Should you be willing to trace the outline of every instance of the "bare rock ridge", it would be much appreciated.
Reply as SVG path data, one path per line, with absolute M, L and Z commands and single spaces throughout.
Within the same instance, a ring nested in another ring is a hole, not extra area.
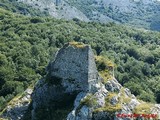
M 86 16 L 86 15 L 76 8 L 72 6 L 69 5 L 68 2 L 67 2 L 63 0 L 17 0 L 17 2 L 22 2 L 31 6 L 40 10 L 41 11 L 47 11 L 50 15 L 55 17 L 56 18 L 60 19 L 61 18 L 70 19 L 77 18 L 84 21 L 89 21 L 89 20 Z
M 160 104 L 155 104 L 147 103 L 143 101 L 139 100 L 131 93 L 129 89 L 125 88 L 113 77 L 104 82 L 102 77 L 98 73 L 96 66 L 93 52 L 90 46 L 82 43 L 71 42 L 64 45 L 57 53 L 55 57 L 55 60 L 50 62 L 47 68 L 47 75 L 36 84 L 31 97 L 30 96 L 31 93 L 27 94 L 27 100 L 26 96 L 20 97 L 21 99 L 14 101 L 14 104 L 10 105 L 8 109 L 4 110 L 4 113 L 2 114 L 2 118 L 7 118 L 13 120 L 76 120 L 132 120 L 134 116 L 130 115 L 142 115 L 137 117 L 145 118 L 149 116 L 146 115 L 152 114 L 152 118 L 154 117 L 158 119 L 160 116 Z M 24 97 L 26 102 L 24 104 Z M 120 115 L 126 115 L 124 116 Z
M 88 22 L 89 21 L 95 21 L 105 23 L 112 22 L 125 24 L 140 28 L 145 28 L 153 30 L 160 30 L 159 21 L 160 18 L 158 16 L 160 13 L 160 9 L 159 5 L 160 1 L 158 0 L 107 0 L 17 0 L 17 2 L 21 2 L 25 4 L 29 5 L 40 10 L 41 11 L 49 13 L 52 16 L 59 19 L 61 18 L 69 20 L 74 18 L 78 18 L 79 20 Z
M 85 93 L 89 92 L 93 93 L 96 89 L 96 86 L 94 86 L 100 82 L 100 78 L 97 71 L 96 66 L 94 59 L 94 55 L 90 46 L 79 43 L 73 42 L 71 43 L 65 44 L 62 49 L 61 49 L 57 52 L 55 60 L 48 65 L 47 69 L 48 73 L 45 79 L 40 80 L 38 84 L 36 86 L 32 96 L 32 119 L 34 120 L 43 118 L 43 116 L 39 117 L 39 112 L 45 113 L 44 108 L 51 109 L 53 109 L 50 111 L 53 111 L 58 108 L 60 108 L 67 105 L 69 102 L 74 101 L 76 95 L 80 92 L 85 92 Z M 55 116 L 49 113 L 49 115 L 52 115 L 47 119 L 54 119 Z M 48 113 L 47 111 L 46 114 Z
M 90 46 L 84 45 L 80 43 L 80 46 L 79 43 L 68 43 L 61 49 L 57 53 L 55 61 L 51 63 L 50 64 L 48 68 L 48 72 L 51 72 L 51 77 L 60 78 L 62 79 L 62 85 L 66 88 L 65 92 L 70 93 L 76 91 L 90 91 L 92 86 L 97 83 L 98 83 L 99 78 L 98 73 L 94 59 L 94 55 Z
M 45 118 L 47 120 L 67 119 L 68 120 L 119 120 L 123 119 L 126 120 L 133 119 L 129 117 L 121 118 L 116 115 L 119 114 L 145 114 L 152 113 L 157 115 L 160 114 L 160 105 L 156 105 L 144 102 L 139 100 L 131 93 L 129 89 L 122 87 L 114 77 L 110 78 L 105 84 L 102 79 L 99 75 L 96 66 L 93 52 L 90 46 L 82 43 L 71 42 L 64 45 L 62 49 L 60 49 L 57 53 L 54 61 L 50 62 L 47 68 L 48 74 L 46 78 L 39 81 L 35 88 L 35 89 L 32 95 L 32 99 L 31 118 L 33 120 L 40 120 Z M 62 112 L 57 113 L 57 110 Z M 64 115 L 64 110 L 68 110 L 66 111 Z
M 0 120 L 20 120 L 22 117 L 23 119 L 23 117 L 27 110 L 31 101 L 31 95 L 33 91 L 33 89 L 29 87 L 30 88 L 28 88 L 24 91 L 22 95 L 19 95 L 12 99 L 8 104 L 6 108 L 2 111 L 2 115 L 0 115 Z

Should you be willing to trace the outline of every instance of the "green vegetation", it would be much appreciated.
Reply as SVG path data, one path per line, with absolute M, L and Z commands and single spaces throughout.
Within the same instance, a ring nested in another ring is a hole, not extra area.
M 102 56 L 95 56 L 95 61 L 97 66 L 98 72 L 99 70 L 100 75 L 103 79 L 103 83 L 105 84 L 109 79 L 110 81 L 113 77 L 113 70 L 115 66 L 111 61 Z
M 121 103 L 125 103 L 128 104 L 131 100 L 131 96 L 127 96 L 125 93 L 124 88 L 121 88 L 120 92 L 121 94 L 119 98 L 119 99 Z
M 114 113 L 121 110 L 122 108 L 122 104 L 125 104 L 123 103 L 128 104 L 131 100 L 132 99 L 128 96 L 126 96 L 124 92 L 125 92 L 123 87 L 120 91 L 120 96 L 118 97 L 118 94 L 114 92 L 109 92 L 105 99 L 105 106 L 100 108 L 95 109 L 94 111 L 95 113 L 98 112 L 102 111 L 105 112 L 105 111 L 110 113 L 111 117 L 113 115 L 114 117 Z M 133 113 L 140 114 L 150 114 L 151 112 L 151 108 L 155 105 L 153 104 L 144 102 L 140 100 L 138 101 L 142 104 L 137 105 L 133 110 Z M 116 104 L 112 104 L 111 102 L 114 97 L 117 97 L 118 101 Z
M 155 102 L 155 101 L 159 102 L 160 94 L 160 84 L 159 86 L 160 78 L 160 32 L 155 32 L 139 30 L 119 25 L 113 23 L 103 24 L 92 22 L 87 23 L 79 21 L 73 21 L 57 20 L 52 18 L 46 17 L 27 17 L 22 15 L 14 14 L 10 12 L 0 8 L 0 77 L 0 109 L 4 108 L 6 103 L 19 93 L 23 92 L 30 84 L 34 83 L 43 76 L 46 75 L 45 68 L 53 57 L 54 53 L 67 42 L 75 41 L 78 42 L 82 42 L 86 44 L 90 44 L 94 50 L 97 56 L 102 56 L 116 64 L 115 76 L 119 81 L 120 83 L 130 89 L 137 96 L 141 99 L 148 101 Z M 148 97 L 144 96 L 143 92 L 149 93 Z M 102 66 L 97 69 L 101 70 Z
M 107 112 L 111 113 L 111 114 L 121 110 L 122 108 L 123 107 L 119 104 L 115 104 L 117 105 L 107 105 L 107 106 L 102 108 L 98 108 L 94 110 L 95 114 L 97 112 L 102 112 L 100 111 Z
M 91 94 L 88 95 L 80 102 L 80 106 L 85 105 L 89 106 L 87 107 L 92 107 L 96 106 L 97 102 L 97 99 Z
M 87 96 L 86 96 L 81 100 L 79 105 L 77 109 L 76 110 L 75 114 L 79 113 L 80 109 L 85 105 L 92 108 L 92 107 L 96 107 L 97 103 L 97 98 L 94 98 L 96 97 L 92 94 L 87 94 Z
M 133 112 L 137 114 L 150 114 L 151 112 L 150 111 L 153 106 L 153 104 L 147 103 L 141 103 L 143 104 L 138 105 L 134 108 Z

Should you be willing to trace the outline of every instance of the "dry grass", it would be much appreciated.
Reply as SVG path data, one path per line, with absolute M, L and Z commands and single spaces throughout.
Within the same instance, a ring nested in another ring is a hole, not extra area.
M 141 103 L 141 104 L 136 106 L 133 111 L 134 113 L 139 114 L 150 114 L 152 112 L 150 111 L 153 106 L 153 104 L 144 102 L 145 103 Z
M 85 44 L 81 42 L 77 42 L 73 41 L 74 42 L 69 42 L 69 44 L 75 47 L 80 48 L 84 48 L 86 45 Z

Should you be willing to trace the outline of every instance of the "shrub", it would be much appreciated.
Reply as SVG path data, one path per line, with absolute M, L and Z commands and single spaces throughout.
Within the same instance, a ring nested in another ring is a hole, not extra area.
M 85 105 L 89 107 L 91 107 L 96 106 L 97 102 L 97 99 L 91 94 L 88 95 L 80 102 L 80 106 Z
M 153 104 L 147 103 L 141 103 L 141 104 L 136 106 L 133 111 L 134 113 L 139 114 L 150 114 L 152 112 L 150 111 L 153 106 Z
M 30 22 L 31 20 L 31 23 L 43 23 L 44 21 L 44 20 L 38 17 L 33 17 L 35 18 L 31 18 Z

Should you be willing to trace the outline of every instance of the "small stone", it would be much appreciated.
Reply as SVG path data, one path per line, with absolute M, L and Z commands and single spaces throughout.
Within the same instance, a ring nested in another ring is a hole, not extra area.
M 106 90 L 113 92 L 119 92 L 120 91 L 122 86 L 120 85 L 116 79 L 112 79 L 114 80 L 109 80 L 105 85 Z
M 110 102 L 113 106 L 114 105 L 118 103 L 118 96 L 114 96 L 115 97 L 112 97 Z

